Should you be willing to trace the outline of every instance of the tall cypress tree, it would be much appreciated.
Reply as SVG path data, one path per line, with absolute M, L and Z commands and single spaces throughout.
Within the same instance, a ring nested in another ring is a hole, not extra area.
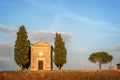
M 30 66 L 30 63 L 31 59 L 30 61 L 31 52 L 30 45 L 30 41 L 28 39 L 29 46 L 28 57 L 29 61 L 22 67 L 27 70 L 28 70 Z
M 58 69 L 59 70 L 61 70 L 61 67 L 64 66 L 62 65 L 66 63 L 67 49 L 66 51 L 65 43 L 62 38 L 60 33 L 58 34 L 57 32 L 56 35 L 54 43 L 54 50 L 53 48 L 54 52 L 54 62 Z
M 30 41 L 28 39 L 27 33 L 25 27 L 23 26 L 22 25 L 19 29 L 18 33 L 17 31 L 17 36 L 14 48 L 14 59 L 17 64 L 20 68 L 22 71 L 26 65 L 30 63 L 30 55 L 29 57 L 30 53 Z

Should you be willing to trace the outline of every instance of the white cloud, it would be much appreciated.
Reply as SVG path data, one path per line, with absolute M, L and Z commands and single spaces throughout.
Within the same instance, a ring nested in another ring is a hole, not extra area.
M 10 27 L 0 24 L 0 31 L 6 33 L 15 34 L 17 30 L 17 28 L 15 27 Z
M 12 58 L 14 54 L 13 49 L 13 47 L 9 44 L 4 43 L 0 43 L 0 56 L 3 57 L 8 57 Z
M 15 70 L 16 69 L 17 71 L 18 68 L 14 60 L 14 51 L 12 46 L 8 44 L 4 43 L 0 43 L 0 71 L 3 70 Z
M 75 21 L 80 22 L 80 25 L 82 23 L 84 25 L 88 25 L 84 27 L 91 28 L 97 30 L 98 30 L 98 34 L 100 31 L 100 35 L 99 36 L 103 38 L 104 36 L 104 38 L 108 38 L 113 37 L 111 38 L 115 37 L 119 37 L 120 35 L 119 36 L 120 33 L 120 29 L 119 31 L 120 28 L 118 26 L 114 26 L 116 25 L 108 22 L 96 20 L 89 18 L 84 17 L 77 15 L 73 14 L 72 12 L 68 12 L 66 11 L 64 15 L 64 17 L 67 17 L 74 20 Z
M 7 70 L 5 71 L 10 70 L 18 70 L 19 68 L 15 62 L 14 59 L 7 57 L 1 57 L 0 55 L 0 71 L 2 71 Z
M 88 18 L 77 15 L 76 15 L 71 12 L 65 12 L 67 13 L 63 15 L 65 16 L 72 19 L 76 20 L 80 22 L 88 25 L 92 25 L 94 27 L 98 28 L 102 28 L 112 30 L 114 30 L 114 28 L 110 26 L 110 23 L 102 21 L 98 21 L 93 19 Z
M 45 31 L 41 31 L 37 30 L 39 31 L 27 31 L 29 32 L 28 36 L 30 40 L 36 40 L 34 41 L 43 40 L 50 42 L 53 42 L 55 37 L 56 32 Z M 13 34 L 14 34 L 19 30 L 15 27 L 9 27 L 2 25 L 0 25 L 0 31 L 4 33 Z M 67 41 L 71 41 L 72 35 L 68 33 L 64 32 L 60 32 L 62 36 L 64 41 L 69 42 Z M 55 22 L 54 26 L 55 25 L 59 24 L 59 21 Z M 0 43 L 0 45 L 1 45 L 1 44 Z M 3 44 L 2 43 L 2 45 L 3 45 Z
M 30 41 L 31 40 L 36 40 L 34 41 L 43 40 L 50 42 L 53 42 L 55 37 L 56 32 L 42 31 L 31 31 L 29 34 Z M 71 41 L 72 35 L 68 33 L 64 32 L 58 32 L 61 33 L 62 36 L 64 41 L 67 42 Z
M 60 3 L 59 5 L 60 1 L 53 1 L 55 2 L 48 0 L 41 0 L 43 1 L 39 0 L 22 0 L 25 2 L 31 5 L 33 5 L 33 6 L 38 8 L 39 9 L 43 9 L 49 12 L 50 13 L 54 14 L 55 13 L 59 13 L 61 8 Z
M 9 61 L 14 61 L 9 57 L 1 57 L 0 55 L 0 61 L 8 62 Z
M 111 51 L 120 52 L 120 46 L 118 46 L 113 48 L 112 47 Z
M 61 15 L 62 17 L 62 18 L 67 17 L 71 19 L 73 19 L 80 22 L 80 23 L 84 23 L 85 25 L 89 25 L 99 29 L 102 29 L 113 32 L 120 32 L 118 28 L 115 28 L 115 25 L 113 28 L 112 23 L 107 22 L 103 21 L 101 21 L 93 19 L 86 17 L 82 17 L 84 16 L 76 15 L 73 11 L 72 13 L 68 7 L 64 5 L 64 1 L 60 0 L 54 1 L 53 2 L 48 0 L 46 1 L 31 0 L 22 0 L 33 5 L 34 6 L 39 7 L 37 8 L 43 9 L 53 14 L 54 16 L 55 14 L 55 17 L 53 21 L 52 26 L 54 26 L 54 24 L 57 28 L 61 22 Z M 47 5 L 42 5 L 45 3 Z M 58 26 L 56 26 L 57 24 Z
M 75 15 L 75 14 L 68 13 L 67 15 L 66 13 L 66 17 L 68 17 L 72 19 L 77 20 L 81 22 L 93 25 L 97 26 L 101 26 L 99 25 L 103 24 L 101 25 L 105 24 L 103 25 L 109 24 L 109 23 L 98 21 L 87 18 Z

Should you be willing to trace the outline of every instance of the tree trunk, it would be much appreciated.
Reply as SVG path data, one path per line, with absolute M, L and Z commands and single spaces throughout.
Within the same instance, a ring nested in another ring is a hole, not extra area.
M 21 64 L 19 65 L 21 72 L 23 69 L 23 65 Z
M 61 70 L 61 65 L 58 65 L 58 70 Z
M 99 62 L 99 70 L 101 70 L 101 62 Z

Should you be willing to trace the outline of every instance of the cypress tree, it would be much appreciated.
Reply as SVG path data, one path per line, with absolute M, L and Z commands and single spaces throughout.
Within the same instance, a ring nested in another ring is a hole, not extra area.
M 27 33 L 25 27 L 23 26 L 22 25 L 19 29 L 18 33 L 17 31 L 17 36 L 14 48 L 14 59 L 17 64 L 20 68 L 22 71 L 25 67 L 25 66 L 29 64 L 30 62 L 30 41 L 28 39 Z
M 30 60 L 31 52 L 30 45 L 30 41 L 28 39 L 29 46 L 28 57 L 29 61 L 22 67 L 26 70 L 28 70 L 30 66 Z
M 60 33 L 58 34 L 57 32 L 56 35 L 54 43 L 54 50 L 53 48 L 54 52 L 54 62 L 58 69 L 59 70 L 61 70 L 61 67 L 64 66 L 62 65 L 66 63 L 67 49 L 66 51 L 65 43 L 62 38 Z

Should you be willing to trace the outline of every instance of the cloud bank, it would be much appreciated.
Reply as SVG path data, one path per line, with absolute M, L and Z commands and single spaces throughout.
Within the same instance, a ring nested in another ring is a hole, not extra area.
M 120 46 L 119 46 L 112 48 L 111 51 L 119 52 L 120 50 Z
M 43 40 L 50 42 L 53 42 L 55 37 L 56 32 L 46 31 L 41 31 L 35 30 L 37 31 L 27 31 L 29 32 L 28 36 L 30 40 L 34 41 Z M 3 25 L 0 24 L 0 32 L 11 34 L 14 34 L 19 30 L 15 27 L 10 27 Z M 64 41 L 67 42 L 71 41 L 72 35 L 70 33 L 64 32 L 59 32 L 57 33 L 61 33 L 62 36 Z
M 16 64 L 14 60 L 14 50 L 12 49 L 14 49 L 10 44 L 4 43 L 0 43 L 0 71 L 5 70 L 17 70 L 18 68 L 18 66 Z
M 14 54 L 13 49 L 13 47 L 9 44 L 4 43 L 0 43 L 0 56 L 2 57 L 6 57 L 6 58 L 8 57 L 12 58 L 13 56 L 13 52 Z
M 17 28 L 15 27 L 10 27 L 0 24 L 0 32 L 8 33 L 15 34 L 17 32 Z
M 29 36 L 30 40 L 38 41 L 39 40 L 44 40 L 49 42 L 53 42 L 55 37 L 56 32 L 42 31 L 33 31 L 29 33 Z M 59 32 L 57 33 L 61 33 L 62 36 L 64 41 L 66 42 L 70 42 L 72 37 L 72 35 L 68 33 L 64 32 Z

